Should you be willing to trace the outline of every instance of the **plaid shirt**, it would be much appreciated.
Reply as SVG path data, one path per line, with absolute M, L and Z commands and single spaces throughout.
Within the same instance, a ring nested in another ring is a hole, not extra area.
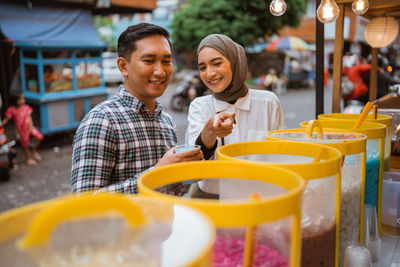
M 73 192 L 78 192 L 95 190 L 108 191 L 118 191 L 126 193 L 137 193 L 136 179 L 143 172 L 154 166 L 171 147 L 175 146 L 177 141 L 176 126 L 168 114 L 163 111 L 161 106 L 157 101 L 153 116 L 146 105 L 130 94 L 122 85 L 118 90 L 118 94 L 98 105 L 85 116 L 75 134 L 73 145 L 71 180 L 71 188 Z

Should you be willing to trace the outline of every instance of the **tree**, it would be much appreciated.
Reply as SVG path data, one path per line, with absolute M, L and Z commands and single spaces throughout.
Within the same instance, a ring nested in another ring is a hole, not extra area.
M 95 15 L 94 18 L 94 25 L 102 40 L 107 43 L 110 47 L 115 47 L 117 42 L 117 41 L 112 35 L 112 33 L 115 27 L 112 23 L 111 19 L 109 16 Z
M 302 15 L 305 11 L 307 0 L 286 0 L 287 8 L 286 12 L 280 17 L 276 17 L 271 14 L 269 10 L 270 0 L 251 0 L 247 1 L 241 0 L 189 0 L 189 4 L 176 12 L 171 25 L 172 33 L 172 40 L 174 49 L 182 51 L 194 51 L 202 38 L 211 33 L 219 33 L 227 35 L 237 42 L 244 46 L 254 43 L 258 39 L 278 32 L 278 30 L 285 26 L 298 26 Z

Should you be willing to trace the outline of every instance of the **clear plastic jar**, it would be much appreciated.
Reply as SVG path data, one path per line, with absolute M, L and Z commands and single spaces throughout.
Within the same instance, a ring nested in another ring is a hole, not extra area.
M 313 129 L 308 135 L 306 129 L 289 129 L 272 131 L 267 133 L 267 140 L 283 140 L 315 143 L 329 146 L 338 149 L 343 155 L 344 160 L 341 171 L 341 189 L 339 238 L 339 264 L 343 263 L 344 250 L 348 242 L 362 242 L 362 228 L 361 226 L 363 218 L 362 210 L 365 175 L 366 136 L 361 134 L 344 130 L 330 130 L 324 131 L 316 126 L 317 133 L 313 133 Z

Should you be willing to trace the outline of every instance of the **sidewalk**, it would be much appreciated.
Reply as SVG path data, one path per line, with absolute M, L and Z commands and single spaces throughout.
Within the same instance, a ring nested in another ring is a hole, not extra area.
M 11 179 L 9 181 L 0 183 L 0 212 L 13 208 L 19 207 L 28 204 L 39 201 L 51 199 L 70 192 L 70 175 L 72 147 L 72 133 L 63 133 L 45 138 L 39 150 L 42 160 L 39 165 L 34 167 L 26 165 L 23 151 L 20 146 L 16 145 L 17 157 L 17 162 L 18 168 L 10 172 Z

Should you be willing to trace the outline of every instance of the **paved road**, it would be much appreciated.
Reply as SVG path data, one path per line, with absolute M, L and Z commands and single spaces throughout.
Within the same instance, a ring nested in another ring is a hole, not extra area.
M 39 151 L 43 159 L 39 166 L 35 167 L 26 166 L 24 163 L 24 157 L 21 148 L 17 147 L 18 159 L 17 157 L 18 169 L 12 172 L 12 176 L 11 180 L 0 184 L 0 212 L 35 202 L 50 199 L 68 193 L 70 189 L 70 176 L 72 144 L 73 133 L 65 133 L 52 136 L 46 137 L 41 146 Z M 279 97 L 281 101 L 287 128 L 297 128 L 300 122 L 314 118 L 315 110 L 315 94 L 313 89 L 298 89 L 296 90 L 290 90 Z M 174 112 L 169 109 L 169 101 L 175 90 L 176 83 L 172 83 L 165 93 L 159 100 L 176 122 L 178 130 L 178 143 L 184 143 L 184 136 L 187 123 L 186 118 L 187 114 Z M 325 107 L 325 113 L 330 112 L 331 98 L 331 91 L 326 88 Z M 116 87 L 109 88 L 111 93 L 116 93 Z

